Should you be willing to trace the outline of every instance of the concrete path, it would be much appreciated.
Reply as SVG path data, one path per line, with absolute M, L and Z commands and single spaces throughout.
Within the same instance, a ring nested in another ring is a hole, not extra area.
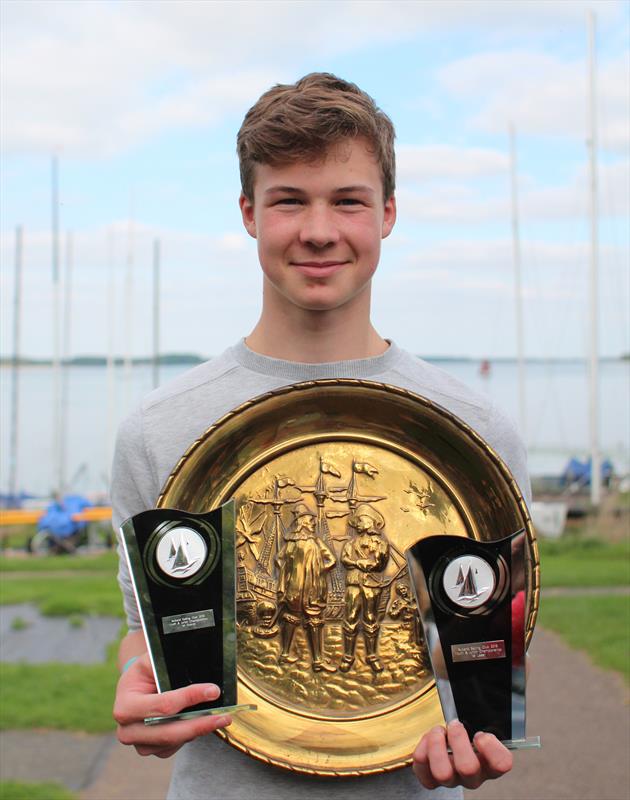
M 630 697 L 621 677 L 594 667 L 585 655 L 571 650 L 554 634 L 538 628 L 530 651 L 533 665 L 530 676 L 528 702 L 528 734 L 542 736 L 542 750 L 516 753 L 514 770 L 510 775 L 485 785 L 475 792 L 466 792 L 466 800 L 610 800 L 630 800 Z M 167 764 L 154 759 L 141 759 L 119 744 L 111 753 L 105 769 L 95 784 L 82 794 L 83 800 L 151 800 L 164 797 L 170 772 Z M 254 787 L 243 787 L 243 800 L 248 800 L 255 792 Z M 108 775 L 118 776 L 111 785 Z M 153 794 L 147 794 L 149 785 Z
M 134 748 L 123 746 L 116 741 L 112 745 L 109 756 L 97 778 L 80 795 L 81 800 L 164 800 L 169 784 L 173 760 L 138 756 Z M 249 800 L 256 792 L 243 795 Z
M 571 650 L 555 635 L 538 627 L 531 650 L 533 661 L 528 692 L 528 734 L 542 736 L 542 750 L 516 753 L 514 772 L 500 780 L 486 784 L 475 792 L 466 792 L 467 800 L 630 800 L 630 711 L 628 690 L 619 676 L 594 667 L 585 655 Z M 80 792 L 81 800 L 161 800 L 165 797 L 172 761 L 137 756 L 134 750 L 115 743 L 111 737 L 93 737 L 77 734 L 27 732 L 23 733 L 7 732 L 0 737 L 0 771 L 4 780 L 56 780 Z M 243 800 L 249 800 L 255 793 L 255 787 L 243 786 Z
M 630 796 L 630 715 L 629 694 L 620 676 L 595 668 L 584 654 L 571 650 L 554 634 L 538 628 L 531 646 L 532 664 L 528 685 L 528 735 L 541 735 L 542 746 L 541 750 L 516 753 L 514 769 L 509 775 L 484 785 L 474 792 L 466 792 L 466 800 L 602 800 L 628 800 Z
M 79 791 L 94 782 L 109 762 L 113 743 L 111 734 L 97 735 L 69 732 L 30 731 L 3 731 L 0 735 L 0 775 L 3 780 L 12 780 L 22 782 L 51 782 L 61 784 L 73 791 Z

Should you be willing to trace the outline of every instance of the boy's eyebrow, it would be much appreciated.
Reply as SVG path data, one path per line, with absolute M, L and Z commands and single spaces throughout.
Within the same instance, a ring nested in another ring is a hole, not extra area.
M 335 190 L 336 193 L 344 193 L 365 192 L 370 194 L 374 194 L 374 189 L 369 186 L 365 185 L 350 185 L 352 186 L 341 187 Z
M 289 193 L 295 194 L 302 193 L 301 189 L 295 187 L 278 185 L 267 188 L 264 193 L 269 194 L 276 192 L 280 192 Z
M 374 189 L 366 185 L 350 185 L 352 186 L 340 187 L 334 190 L 335 194 L 346 193 L 365 192 L 370 194 L 374 194 Z M 267 188 L 264 193 L 267 194 L 278 192 L 293 194 L 299 194 L 304 193 L 302 189 L 295 187 L 280 185 Z

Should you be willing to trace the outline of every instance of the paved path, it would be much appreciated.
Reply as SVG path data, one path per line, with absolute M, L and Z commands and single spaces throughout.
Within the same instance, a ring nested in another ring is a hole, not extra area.
M 585 655 L 571 650 L 554 634 L 538 628 L 531 650 L 533 662 L 530 678 L 528 706 L 528 733 L 542 736 L 543 749 L 515 754 L 515 768 L 512 774 L 467 794 L 467 800 L 608 800 L 628 800 L 630 796 L 630 711 L 628 691 L 618 675 L 595 668 Z M 110 758 L 99 780 L 82 796 L 83 800 L 122 800 L 163 798 L 169 775 L 168 765 L 156 763 L 157 759 L 141 759 L 119 745 L 111 751 Z M 108 775 L 133 777 L 133 784 L 119 780 L 108 787 Z M 141 794 L 151 776 L 151 790 L 162 794 Z M 244 787 L 243 800 L 252 797 L 251 787 Z
M 628 690 L 618 676 L 594 667 L 584 654 L 573 652 L 556 636 L 538 627 L 532 646 L 533 666 L 530 677 L 528 704 L 528 734 L 542 736 L 543 749 L 516 754 L 514 773 L 466 794 L 468 800 L 630 800 L 630 711 Z M 76 734 L 25 732 L 21 733 L 7 732 L 0 739 L 0 770 L 4 779 L 35 780 L 57 780 L 80 792 L 81 800 L 162 800 L 165 796 L 172 762 L 137 756 L 134 750 L 113 742 L 111 737 L 92 737 Z M 243 787 L 243 800 L 249 800 L 255 793 L 255 787 Z
M 630 711 L 628 692 L 621 678 L 615 674 L 595 668 L 584 654 L 571 650 L 554 634 L 538 628 L 531 646 L 532 666 L 528 686 L 528 735 L 541 735 L 542 747 L 539 751 L 526 751 L 515 754 L 515 766 L 512 773 L 473 792 L 466 792 L 466 800 L 589 800 L 627 800 L 630 796 Z

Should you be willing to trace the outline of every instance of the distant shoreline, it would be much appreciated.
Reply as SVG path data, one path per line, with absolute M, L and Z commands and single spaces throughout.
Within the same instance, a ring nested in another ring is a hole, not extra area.
M 418 356 L 429 362 L 436 363 L 480 363 L 487 360 L 490 364 L 513 364 L 517 362 L 517 358 L 509 357 L 438 356 L 423 355 Z M 195 353 L 173 353 L 160 355 L 157 362 L 161 366 L 182 365 L 194 366 L 207 361 L 209 357 L 205 357 Z M 84 355 L 61 361 L 62 366 L 83 367 L 103 367 L 107 365 L 107 357 L 98 355 Z M 525 364 L 583 364 L 587 361 L 587 357 L 559 357 L 550 359 L 539 357 L 525 358 Z M 21 367 L 53 367 L 53 359 L 44 359 L 23 357 L 17 360 L 17 365 Z M 611 363 L 626 362 L 630 361 L 630 353 L 619 356 L 609 356 L 600 358 L 600 362 Z M 131 358 L 131 365 L 136 366 L 148 366 L 154 363 L 153 357 L 148 356 Z M 2 356 L 0 360 L 0 367 L 12 367 L 14 362 L 12 357 Z M 127 362 L 122 356 L 116 356 L 113 360 L 114 365 L 121 366 Z

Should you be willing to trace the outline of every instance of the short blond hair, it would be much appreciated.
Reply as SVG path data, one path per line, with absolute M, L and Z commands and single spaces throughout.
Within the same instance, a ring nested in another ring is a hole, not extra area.
M 388 116 L 377 106 L 372 98 L 357 86 L 328 73 L 310 73 L 293 84 L 278 84 L 263 94 L 246 115 L 237 136 L 237 148 L 243 194 L 252 202 L 253 196 L 255 168 L 257 164 L 277 165 L 314 160 L 321 156 L 334 144 L 349 138 L 364 137 L 381 169 L 384 199 L 389 199 L 395 190 L 394 126 Z

